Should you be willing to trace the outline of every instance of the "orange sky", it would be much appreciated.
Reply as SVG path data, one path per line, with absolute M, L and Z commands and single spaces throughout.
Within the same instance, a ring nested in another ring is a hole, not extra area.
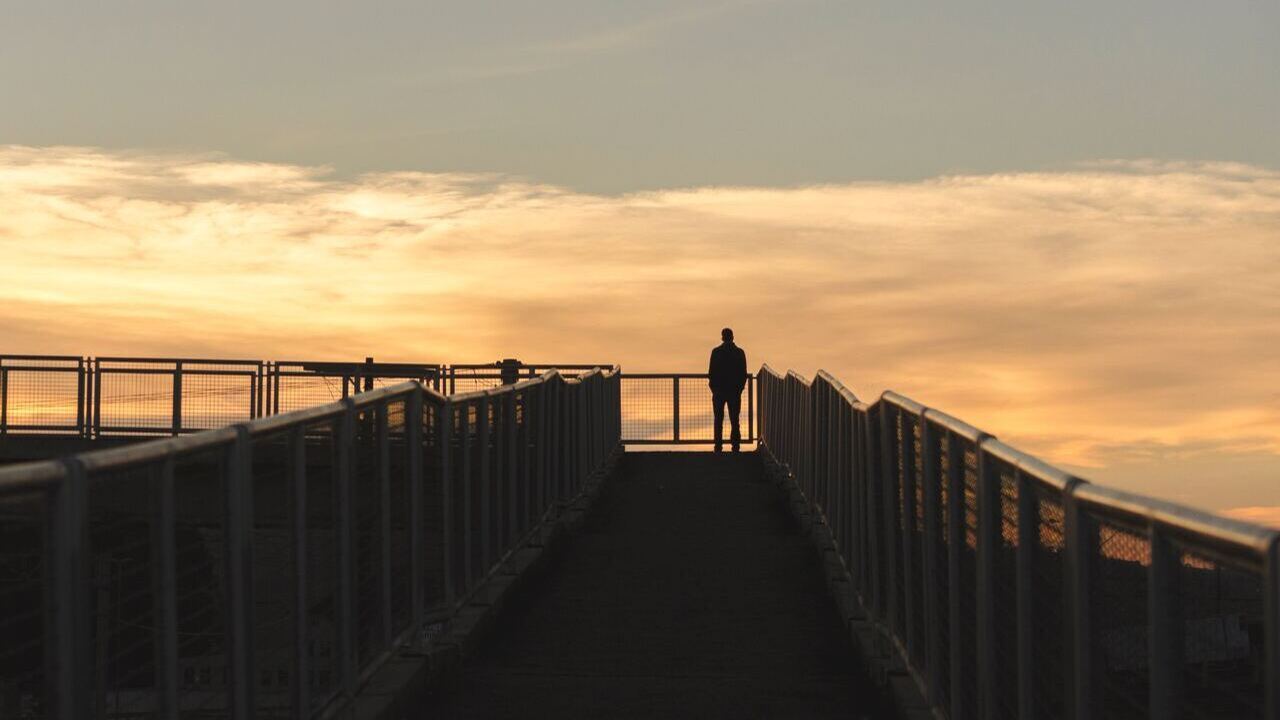
M 721 326 L 733 325 L 752 365 L 830 370 L 866 398 L 890 386 L 1095 480 L 1202 506 L 1270 519 L 1280 501 L 1280 174 L 1243 165 L 1105 161 L 1056 172 L 944 177 L 913 183 L 866 183 L 796 188 L 704 187 L 613 196 L 588 195 L 504 176 L 384 172 L 336 181 L 322 168 L 246 162 L 221 157 L 8 146 L 0 155 L 0 352 L 167 355 L 468 362 L 512 356 L 535 362 L 617 362 L 632 370 L 700 370 Z

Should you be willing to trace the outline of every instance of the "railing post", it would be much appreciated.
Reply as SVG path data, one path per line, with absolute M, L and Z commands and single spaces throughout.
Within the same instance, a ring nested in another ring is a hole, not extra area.
M 757 390 L 757 379 L 755 375 L 748 375 L 747 394 L 748 413 L 747 411 L 748 431 L 746 441 L 753 442 L 759 442 L 756 433 L 757 429 L 757 425 L 755 417 L 755 408 L 756 402 L 755 398 Z
M 523 439 L 524 435 L 517 423 L 516 390 L 511 390 L 506 393 L 504 408 L 504 425 L 506 429 L 504 451 L 506 458 L 504 462 L 507 503 L 506 521 L 504 532 L 503 552 L 511 549 L 517 540 L 517 518 L 519 514 L 519 491 L 522 485 L 520 481 L 521 471 L 527 468 L 527 464 L 523 461 L 525 453 L 517 453 L 518 441 Z
M 338 577 L 338 602 L 336 627 L 339 681 L 343 696 L 349 700 L 355 696 L 356 670 L 354 663 L 355 639 L 355 600 L 353 591 L 354 571 L 353 541 L 354 523 L 352 503 L 353 497 L 352 469 L 355 440 L 356 413 L 353 400 L 343 399 L 344 410 L 339 420 L 334 500 L 337 523 Z
M 96 438 L 101 436 L 101 404 L 103 393 L 103 380 L 101 362 L 96 357 L 93 361 L 93 385 L 94 389 L 93 396 L 93 431 L 92 435 Z
M 679 383 L 680 379 L 677 375 L 673 380 L 673 442 L 679 443 L 680 439 L 680 400 Z
M 492 565 L 491 546 L 491 534 L 493 525 L 491 518 L 494 504 L 490 485 L 492 481 L 491 462 L 493 437 L 494 432 L 490 420 L 491 402 L 487 389 L 477 403 L 477 440 L 479 444 L 479 469 L 480 548 L 481 564 L 478 575 L 483 576 Z
M 156 491 L 156 516 L 153 528 L 153 556 L 156 562 L 155 585 L 155 637 L 157 701 L 158 717 L 175 719 L 179 716 L 178 693 L 178 667 L 179 663 L 176 592 L 176 557 L 174 460 L 171 454 L 155 469 Z
M 903 607 L 905 616 L 906 645 L 912 663 L 918 650 L 921 631 L 914 614 L 917 596 L 920 592 L 921 568 L 914 565 L 915 553 L 917 509 L 916 504 L 916 485 L 918 481 L 916 474 L 914 435 L 906 413 L 898 411 L 901 435 L 898 442 L 901 469 L 902 507 Z
M 77 367 L 77 417 L 76 422 L 78 435 L 87 436 L 87 385 L 86 381 L 87 377 L 85 361 L 82 357 L 78 362 Z M 0 433 L 3 433 L 3 421 L 0 421 Z M 4 405 L 4 400 L 0 396 L 0 406 Z M 4 380 L 0 378 L 0 384 L 4 384 Z M 4 390 L 0 390 L 1 396 Z
M 472 438 L 470 412 L 475 401 L 466 401 L 459 406 L 461 418 L 459 430 L 461 434 L 459 451 L 461 456 L 459 466 L 461 470 L 460 480 L 463 504 L 461 533 L 463 557 L 463 586 L 462 591 L 464 595 L 471 590 L 473 579 L 473 547 L 472 506 L 474 501 L 473 482 Z
M 960 690 L 963 686 L 963 639 L 965 634 L 961 629 L 965 620 L 962 616 L 960 598 L 969 589 L 962 586 L 962 553 L 966 545 L 965 508 L 966 495 L 964 486 L 965 466 L 964 449 L 959 438 L 953 433 L 947 432 L 946 438 L 947 475 L 945 479 L 948 490 L 947 518 L 948 550 L 948 609 L 950 635 L 949 660 L 950 678 L 950 720 L 967 720 Z
M 457 558 L 453 544 L 455 512 L 453 495 L 455 480 L 456 459 L 452 449 L 455 414 L 455 405 L 450 396 L 446 396 L 437 410 L 437 451 L 439 455 L 439 478 L 442 510 L 441 535 L 443 558 L 442 566 L 446 607 L 453 609 L 456 599 L 456 590 L 455 583 Z
M 1098 542 L 1097 525 L 1075 497 L 1074 488 L 1069 488 L 1064 494 L 1065 514 L 1067 592 L 1071 655 L 1072 659 L 1068 695 L 1070 700 L 1071 716 L 1077 720 L 1091 720 L 1098 716 L 1098 686 L 1093 658 L 1092 625 L 1090 596 L 1092 591 L 1093 569 Z
M 897 585 L 901 567 L 896 558 L 896 552 L 899 547 L 897 512 L 898 479 L 896 429 L 895 408 L 882 399 L 880 403 L 880 428 L 881 462 L 884 544 L 884 557 L 882 562 L 887 571 L 882 575 L 887 607 L 886 617 L 892 630 L 897 632 L 899 608 Z
M 424 397 L 425 391 L 419 383 L 410 394 L 406 402 L 405 417 L 405 431 L 408 475 L 410 562 L 410 600 L 411 626 L 413 630 L 413 644 L 417 644 L 419 633 L 424 624 L 425 606 L 424 502 L 423 441 Z
M 292 699 L 295 717 L 302 718 L 309 716 L 310 710 L 309 616 L 308 579 L 308 513 L 307 460 L 305 428 L 297 425 L 289 434 L 290 474 L 293 560 L 295 577 L 294 600 L 294 640 L 292 678 Z
M 379 575 L 381 602 L 379 607 L 383 632 L 382 639 L 384 648 L 389 648 L 394 642 L 393 631 L 391 595 L 392 591 L 392 564 L 391 489 L 390 468 L 389 403 L 386 399 L 376 405 L 375 434 L 377 453 L 377 471 L 379 502 L 379 525 L 381 546 Z
M 930 591 L 942 573 L 938 562 L 941 546 L 939 462 L 937 438 L 922 410 L 916 420 L 920 430 L 924 525 L 922 552 L 923 581 L 921 588 L 924 604 L 924 623 L 926 658 L 926 684 L 928 705 L 937 708 L 942 704 L 942 686 L 945 680 L 941 673 L 941 610 L 937 593 Z M 955 594 L 956 588 L 948 584 L 948 595 Z M 954 642 L 955 629 L 951 627 L 950 638 Z M 954 501 L 954 496 L 948 496 L 948 505 Z
M 172 390 L 173 395 L 172 400 L 171 434 L 177 436 L 182 431 L 182 399 L 183 377 L 183 365 L 182 361 L 177 361 L 174 368 Z
M 50 569 L 46 583 L 46 627 L 50 637 L 45 654 L 47 694 L 53 705 L 48 715 L 61 720 L 78 720 L 91 716 L 93 682 L 90 660 L 91 619 L 88 532 L 88 504 L 87 479 L 81 462 L 73 458 L 64 461 L 65 474 L 51 494 L 47 559 Z
M 979 518 L 977 532 L 977 654 L 980 718 L 998 717 L 998 684 L 1001 679 L 997 677 L 995 597 L 996 593 L 996 560 L 1001 548 L 1001 520 L 999 478 L 994 465 L 980 446 L 978 451 L 978 484 L 977 501 Z M 1010 683 L 1015 679 L 1005 678 Z
M 1184 627 L 1180 581 L 1181 563 L 1180 553 L 1159 522 L 1149 523 L 1148 534 L 1151 551 L 1151 561 L 1148 570 L 1148 649 L 1150 680 L 1149 714 L 1152 718 L 1174 718 L 1182 713 L 1182 675 L 1184 644 Z
M 1036 655 L 1035 622 L 1036 618 L 1033 579 L 1035 568 L 1035 551 L 1038 544 L 1038 507 L 1032 482 L 1019 470 L 1014 472 L 1014 480 L 1017 491 L 1017 547 L 1015 552 L 1016 634 L 1018 717 L 1022 720 L 1035 720 L 1034 679 L 1040 659 Z
M 252 500 L 252 446 L 247 426 L 236 425 L 236 439 L 227 450 L 228 459 L 226 483 L 226 560 L 228 632 L 228 662 L 231 679 L 229 715 L 237 720 L 253 718 L 255 708 L 253 699 L 256 677 L 253 666 L 252 635 L 253 599 L 251 588 L 253 507 Z
M 1280 720 L 1280 536 L 1274 536 L 1270 544 L 1264 562 L 1263 571 L 1265 619 L 1263 623 L 1265 663 L 1263 671 L 1264 685 L 1264 719 L 1269 720 Z
M 0 435 L 7 435 L 8 425 L 8 369 L 0 365 Z

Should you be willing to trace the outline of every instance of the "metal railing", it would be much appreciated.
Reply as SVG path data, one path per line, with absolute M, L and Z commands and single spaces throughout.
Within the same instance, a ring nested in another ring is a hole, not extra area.
M 823 371 L 811 382 L 792 372 L 783 377 L 766 366 L 760 373 L 762 447 L 793 476 L 812 509 L 828 526 L 864 611 L 882 631 L 938 716 L 963 720 L 1018 718 L 1280 718 L 1280 532 L 1091 484 L 1037 460 L 952 417 L 889 391 L 873 404 L 861 402 L 837 380 Z
M 0 435 L 53 435 L 89 438 L 179 436 L 345 399 L 363 391 L 413 379 L 447 395 L 501 387 L 517 380 L 535 378 L 549 370 L 575 376 L 601 366 L 585 364 L 538 365 L 374 363 L 371 358 L 363 362 L 336 362 L 0 355 Z M 623 441 L 635 445 L 674 445 L 713 443 L 712 398 L 705 373 L 625 373 L 622 378 Z M 740 421 L 744 444 L 756 440 L 756 377 L 751 375 L 743 392 Z
M 449 396 L 414 381 L 366 392 L 346 399 L 210 431 L 0 469 L 0 717 L 326 717 L 342 711 L 393 651 L 420 641 L 429 622 L 445 618 L 593 476 L 598 476 L 619 446 L 619 374 L 616 368 L 567 379 L 554 371 L 499 388 Z

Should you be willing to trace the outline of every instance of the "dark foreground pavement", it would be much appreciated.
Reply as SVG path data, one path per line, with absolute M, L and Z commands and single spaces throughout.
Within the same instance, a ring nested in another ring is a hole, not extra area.
M 569 541 L 560 558 L 514 602 L 477 658 L 466 665 L 456 686 L 424 700 L 420 716 L 454 718 L 868 718 L 890 717 L 855 657 L 824 585 L 818 561 L 807 539 L 799 535 L 775 489 L 763 480 L 761 462 L 752 454 L 715 456 L 703 453 L 628 453 L 580 533 Z

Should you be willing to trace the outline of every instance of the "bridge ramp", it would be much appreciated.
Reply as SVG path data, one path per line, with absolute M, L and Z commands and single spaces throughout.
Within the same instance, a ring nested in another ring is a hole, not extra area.
M 570 540 L 563 555 L 505 616 L 491 640 L 465 668 L 454 691 L 424 701 L 423 715 L 454 718 L 553 717 L 694 718 L 872 718 L 889 716 L 848 644 L 809 541 L 798 532 L 776 490 L 764 481 L 762 464 L 755 454 L 629 453 L 578 536 Z

